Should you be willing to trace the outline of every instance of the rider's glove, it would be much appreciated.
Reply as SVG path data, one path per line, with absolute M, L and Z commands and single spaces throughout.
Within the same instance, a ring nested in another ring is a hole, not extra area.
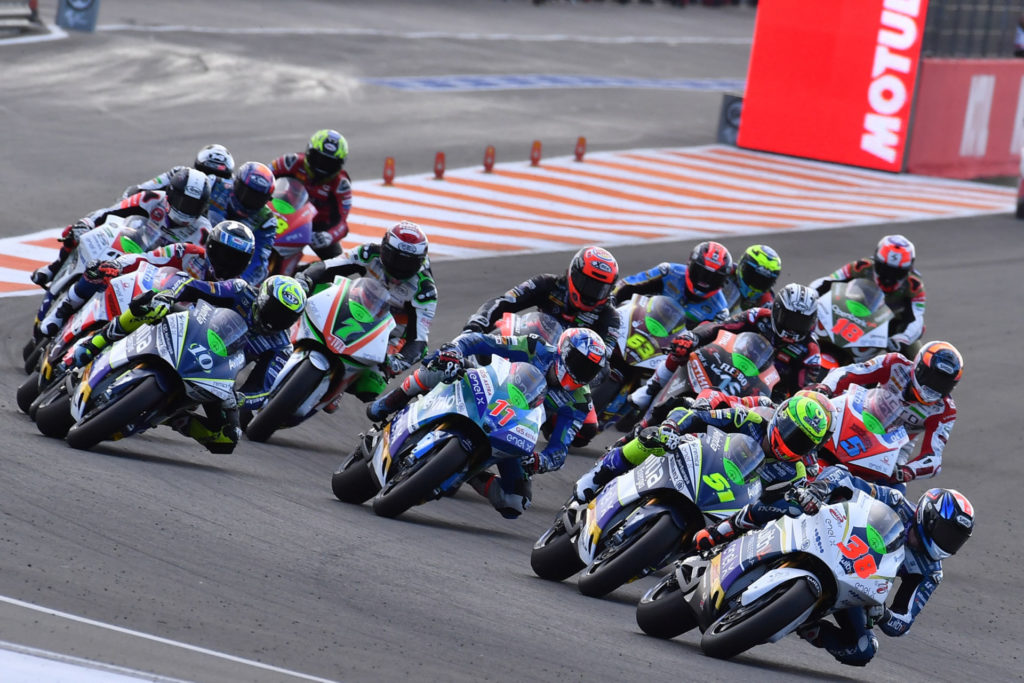
M 323 249 L 331 245 L 335 241 L 329 231 L 314 231 L 310 239 L 310 245 L 314 250 Z
M 680 434 L 673 424 L 669 423 L 665 423 L 658 427 L 647 427 L 642 429 L 637 436 L 640 443 L 645 449 L 652 450 L 657 448 L 667 451 L 671 451 L 677 448 L 682 438 Z
M 87 365 L 93 358 L 99 354 L 106 345 L 106 340 L 101 334 L 97 334 L 78 344 L 73 348 L 71 353 L 65 357 L 65 363 L 70 362 L 71 366 L 78 368 Z
M 824 504 L 826 496 L 824 489 L 820 483 L 812 483 L 810 484 L 791 487 L 785 494 L 785 500 L 795 505 L 799 508 L 806 514 L 812 515 L 817 513 L 821 505 Z
M 167 290 L 156 293 L 148 305 L 147 309 L 142 318 L 148 323 L 155 323 L 168 315 L 175 302 L 174 296 L 170 291 Z
M 411 367 L 411 362 L 400 354 L 392 354 L 387 357 L 386 362 L 390 375 L 395 376 L 407 370 Z
M 314 286 L 313 281 L 305 271 L 297 273 L 293 276 L 303 290 L 306 295 L 310 294 Z
M 490 327 L 488 318 L 483 315 L 472 315 L 466 323 L 463 329 L 463 332 L 471 332 L 486 333 Z
M 80 220 L 68 226 L 63 230 L 59 240 L 68 248 L 72 248 L 76 246 L 80 237 L 94 227 L 84 220 Z
M 522 457 L 520 460 L 521 465 L 524 471 L 528 475 L 535 474 L 541 472 L 541 463 L 539 454 L 535 451 L 530 454 Z
M 907 345 L 908 341 L 904 338 L 897 336 L 889 338 L 887 345 L 888 351 L 895 352 L 899 351 L 902 345 Z
M 120 268 L 116 262 L 111 260 L 104 260 L 102 261 L 94 261 L 86 268 L 83 274 L 83 278 L 89 283 L 95 285 L 107 285 L 111 279 L 120 275 Z
M 439 347 L 434 357 L 428 365 L 428 369 L 434 371 L 439 371 L 443 373 L 442 381 L 447 382 L 452 382 L 461 377 L 464 372 L 464 360 L 463 355 L 458 346 L 450 343 L 445 343 Z
M 829 398 L 833 398 L 834 396 L 833 390 L 827 385 L 823 383 L 813 383 L 806 386 L 805 389 L 811 391 L 817 392 L 822 394 Z
M 686 362 L 690 353 L 699 345 L 699 340 L 693 332 L 686 330 L 673 339 L 670 345 L 669 353 L 678 363 L 682 364 Z
M 904 483 L 912 480 L 916 477 L 913 471 L 908 466 L 901 465 L 896 467 L 893 477 L 897 483 Z
M 723 521 L 717 524 L 711 525 L 699 531 L 694 538 L 695 548 L 698 552 L 705 552 L 717 545 L 731 540 L 737 536 L 737 531 L 730 518 Z

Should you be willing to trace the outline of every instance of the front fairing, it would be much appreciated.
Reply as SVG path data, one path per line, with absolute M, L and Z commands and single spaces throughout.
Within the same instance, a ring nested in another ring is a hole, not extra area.
M 650 369 L 656 368 L 665 355 L 663 349 L 667 347 L 674 336 L 685 328 L 686 320 L 686 311 L 671 298 L 659 295 L 652 296 L 634 295 L 629 302 L 619 307 L 620 318 L 625 322 L 625 329 L 621 330 L 619 350 L 628 365 Z
M 874 350 L 887 349 L 889 321 L 895 316 L 885 303 L 884 295 L 872 281 L 861 278 L 845 282 L 833 283 L 829 291 L 818 298 L 818 320 L 814 335 L 827 339 L 835 346 L 860 356 Z
M 308 298 L 306 308 L 293 334 L 293 342 L 309 338 L 318 341 L 333 353 L 366 365 L 377 365 L 383 362 L 388 354 L 389 340 L 396 324 L 388 308 L 388 296 L 382 285 L 371 277 L 354 280 L 338 276 L 331 284 L 318 287 L 313 295 Z
M 768 342 L 757 333 L 745 332 L 738 335 L 723 330 L 718 333 L 715 341 L 692 353 L 687 364 L 687 375 L 694 393 L 707 389 L 715 389 L 734 396 L 770 395 L 773 388 L 780 378 L 773 364 L 774 351 Z
M 893 403 L 898 402 L 898 396 L 885 397 L 876 392 L 886 392 L 884 388 L 868 389 L 854 385 L 850 390 L 833 401 L 835 408 L 834 422 L 836 426 L 826 450 L 840 463 L 847 465 L 857 474 L 875 480 L 890 480 L 895 470 L 901 449 L 910 441 L 904 426 L 892 426 L 897 407 Z

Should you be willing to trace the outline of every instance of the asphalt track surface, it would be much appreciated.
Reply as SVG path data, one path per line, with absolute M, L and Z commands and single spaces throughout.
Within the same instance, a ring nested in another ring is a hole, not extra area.
M 1008 680 L 1021 678 L 1021 558 L 1017 515 L 1020 474 L 1019 352 L 1024 316 L 1017 292 L 1024 253 L 1021 224 L 1008 216 L 901 224 L 898 229 L 915 242 L 929 297 L 927 337 L 954 340 L 967 358 L 966 376 L 956 394 L 961 413 L 938 481 L 967 493 L 977 507 L 978 531 L 960 555 L 947 563 L 944 582 L 911 632 L 900 640 L 881 637 L 881 652 L 867 669 L 850 669 L 792 636 L 726 663 L 703 657 L 692 634 L 667 643 L 646 637 L 635 626 L 633 606 L 650 580 L 625 587 L 603 601 L 581 597 L 572 581 L 552 585 L 531 575 L 528 550 L 599 448 L 570 456 L 563 470 L 536 479 L 534 507 L 518 521 L 505 521 L 471 491 L 418 508 L 395 522 L 334 500 L 329 475 L 366 421 L 355 402 L 259 445 L 243 442 L 232 456 L 213 456 L 165 429 L 86 453 L 43 438 L 15 407 L 14 390 L 21 381 L 20 352 L 37 298 L 0 300 L 0 432 L 0 641 L 193 681 L 378 680 Z M 556 4 L 536 8 L 521 2 L 149 3 L 105 0 L 100 22 L 245 26 L 379 28 L 370 36 L 106 32 L 56 42 L 0 47 L 0 120 L 6 163 L 0 167 L 0 236 L 10 236 L 67 222 L 111 197 L 128 183 L 184 159 L 211 139 L 223 142 L 240 158 L 265 159 L 300 146 L 312 129 L 339 126 L 353 144 L 353 177 L 372 178 L 388 154 L 411 172 L 428 172 L 436 149 L 446 149 L 451 165 L 476 164 L 486 143 L 524 159 L 535 137 L 568 154 L 580 133 L 602 150 L 710 143 L 719 101 L 718 94 L 605 90 L 413 94 L 359 86 L 354 77 L 466 73 L 565 73 L 659 77 L 743 78 L 753 18 L 752 10 Z M 431 338 L 450 338 L 479 300 L 535 273 L 565 268 L 568 252 L 434 264 L 442 302 Z M 784 280 L 807 281 L 863 253 L 894 227 L 881 226 L 771 236 L 784 259 Z M 619 42 L 408 37 L 408 31 L 722 38 L 720 42 Z M 690 245 L 616 248 L 623 272 L 633 272 L 665 258 L 683 259 Z M 289 74 L 308 75 L 303 88 L 286 89 Z M 726 241 L 736 254 L 749 241 Z

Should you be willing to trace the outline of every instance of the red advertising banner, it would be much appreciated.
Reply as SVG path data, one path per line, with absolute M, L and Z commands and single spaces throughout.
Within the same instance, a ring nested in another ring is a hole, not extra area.
M 907 170 L 913 173 L 959 178 L 1017 174 L 1024 144 L 1024 60 L 1000 60 L 924 59 L 922 63 L 911 138 L 907 158 Z
M 901 171 L 928 0 L 831 0 L 822 3 L 805 0 L 770 0 L 759 4 L 738 140 L 741 147 L 892 171 Z

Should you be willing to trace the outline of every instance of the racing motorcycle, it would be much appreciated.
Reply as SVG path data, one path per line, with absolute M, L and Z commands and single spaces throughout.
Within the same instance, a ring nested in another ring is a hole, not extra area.
M 42 335 L 39 325 L 51 307 L 59 306 L 68 295 L 68 291 L 81 276 L 89 265 L 97 261 L 112 260 L 126 253 L 141 253 L 149 248 L 158 238 L 157 231 L 141 216 L 124 217 L 109 216 L 104 223 L 81 235 L 75 248 L 57 271 L 47 288 L 47 292 L 39 308 L 33 325 L 32 336 L 22 349 L 26 373 L 30 373 L 36 367 L 44 349 L 50 340 Z
M 39 365 L 19 387 L 17 391 L 18 407 L 33 418 L 41 403 L 56 397 L 56 392 L 46 393 L 48 389 L 63 378 L 68 366 L 65 362 L 69 352 L 77 343 L 105 325 L 126 310 L 133 298 L 147 291 L 158 291 L 171 288 L 185 276 L 176 268 L 154 266 L 143 261 L 134 272 L 124 274 L 112 279 L 107 289 L 94 295 L 73 315 L 68 318 L 63 327 L 49 342 L 41 356 Z
M 330 283 L 318 285 L 308 300 L 303 315 L 292 331 L 293 352 L 276 379 L 267 402 L 252 417 L 246 428 L 248 439 L 265 443 L 277 430 L 298 425 L 320 410 L 332 414 L 337 408 L 343 394 L 364 372 L 376 370 L 388 356 L 390 335 L 397 326 L 389 310 L 389 294 L 383 284 L 372 278 L 351 279 L 339 276 Z
M 276 180 L 271 200 L 268 205 L 277 220 L 276 235 L 268 265 L 268 274 L 294 275 L 301 260 L 304 248 L 311 243 L 313 232 L 313 220 L 318 210 L 310 202 L 307 190 L 302 183 L 292 177 L 281 177 Z
M 743 332 L 738 335 L 721 329 L 714 341 L 692 352 L 686 364 L 679 367 L 670 379 L 652 401 L 646 415 L 647 424 L 657 424 L 663 421 L 672 408 L 682 404 L 682 399 L 694 397 L 705 389 L 715 389 L 732 396 L 771 396 L 780 378 L 774 364 L 775 350 L 765 338 L 754 332 Z M 624 426 L 630 429 L 633 425 L 627 422 Z
M 77 386 L 70 386 L 76 373 L 69 373 L 65 378 L 70 398 L 70 414 L 74 424 L 67 431 L 66 442 L 74 448 L 88 449 L 105 440 L 126 438 L 163 423 L 184 412 L 211 401 L 235 402 L 234 383 L 246 360 L 242 348 L 248 329 L 242 317 L 232 310 L 214 307 L 203 300 L 186 310 L 170 314 L 156 324 L 144 325 L 112 345 L 82 369 Z M 55 401 L 37 410 L 37 423 L 42 431 L 44 421 L 67 419 L 59 411 L 68 409 L 67 402 Z
M 850 390 L 832 400 L 835 426 L 831 438 L 818 449 L 818 457 L 822 465 L 841 464 L 849 468 L 852 474 L 870 481 L 895 485 L 893 477 L 899 463 L 900 451 L 911 440 L 903 426 L 891 427 L 902 411 L 902 405 L 899 395 L 880 387 L 869 389 L 853 385 Z
M 665 349 L 675 336 L 687 326 L 687 312 L 672 298 L 660 295 L 648 296 L 634 294 L 631 299 L 618 307 L 621 323 L 617 347 L 613 349 L 609 362 L 610 370 L 605 379 L 593 390 L 593 400 L 598 419 L 599 428 L 603 430 L 625 414 L 628 395 L 648 379 L 665 356 Z
M 859 278 L 846 282 L 833 282 L 829 291 L 818 298 L 818 320 L 813 333 L 821 349 L 821 364 L 824 371 L 856 362 L 862 362 L 888 351 L 889 323 L 895 315 L 886 304 L 884 294 L 872 280 Z
M 823 505 L 817 514 L 783 518 L 710 551 L 705 557 L 693 555 L 676 564 L 675 570 L 648 591 L 638 604 L 636 622 L 646 634 L 660 638 L 672 638 L 697 627 L 702 633 L 700 646 L 706 655 L 726 660 L 759 644 L 776 642 L 799 627 L 848 608 L 883 606 L 904 558 L 904 527 L 897 513 L 883 503 L 858 490 L 846 501 Z
M 542 372 L 532 365 L 494 357 L 489 365 L 467 369 L 461 379 L 451 383 L 441 383 L 397 413 L 385 424 L 360 437 L 359 445 L 332 475 L 332 489 L 337 498 L 344 502 L 360 504 L 373 497 L 373 512 L 384 517 L 396 517 L 415 505 L 452 494 L 469 478 L 503 459 L 523 457 L 533 453 L 545 414 L 542 404 L 547 385 Z
M 560 581 L 585 568 L 577 584 L 584 595 L 599 597 L 665 566 L 690 549 L 694 535 L 710 523 L 720 521 L 761 496 L 761 482 L 756 471 L 763 459 L 763 452 L 753 438 L 740 434 L 729 434 L 710 426 L 704 434 L 688 435 L 677 449 L 646 459 L 641 465 L 606 484 L 590 503 L 580 503 L 573 496 L 557 514 L 554 524 L 539 537 L 532 550 L 531 567 L 540 578 Z

